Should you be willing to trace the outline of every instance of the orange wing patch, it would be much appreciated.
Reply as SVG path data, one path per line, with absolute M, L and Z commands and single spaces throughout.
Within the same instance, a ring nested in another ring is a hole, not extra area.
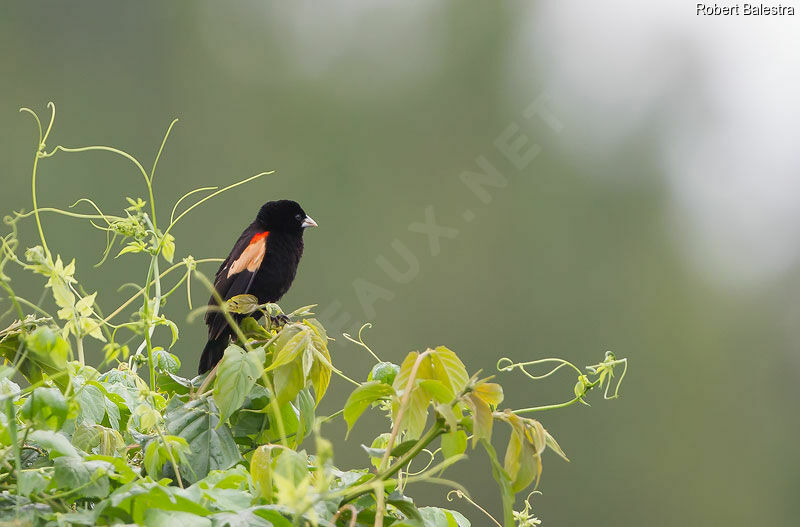
M 248 245 L 239 257 L 231 264 L 226 277 L 228 277 L 245 270 L 252 272 L 257 271 L 260 266 L 265 254 L 266 246 L 266 240 L 270 232 L 268 231 L 256 234 L 252 237 Z

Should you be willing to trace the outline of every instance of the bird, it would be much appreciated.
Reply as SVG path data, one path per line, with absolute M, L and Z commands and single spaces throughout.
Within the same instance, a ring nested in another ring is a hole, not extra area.
M 319 226 L 312 218 L 308 216 L 297 202 L 290 200 L 277 200 L 268 202 L 261 206 L 255 219 L 241 234 L 227 257 L 216 272 L 214 286 L 216 292 L 223 301 L 239 295 L 247 294 L 254 295 L 260 304 L 278 301 L 289 289 L 295 277 L 304 246 L 303 235 L 306 228 Z M 197 374 L 203 374 L 211 370 L 221 360 L 225 350 L 228 346 L 233 332 L 215 297 L 212 293 L 204 320 L 208 328 L 208 339 L 201 356 Z M 234 314 L 233 318 L 238 322 L 246 315 Z M 259 318 L 262 314 L 258 311 L 250 315 Z

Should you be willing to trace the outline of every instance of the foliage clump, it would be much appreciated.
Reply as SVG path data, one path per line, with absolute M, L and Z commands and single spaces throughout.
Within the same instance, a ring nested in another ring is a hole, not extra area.
M 179 340 L 178 325 L 159 312 L 176 291 L 185 286 L 190 310 L 192 281 L 213 289 L 197 265 L 221 260 L 186 257 L 174 264 L 176 248 L 171 229 L 192 209 L 217 194 L 265 174 L 259 174 L 228 187 L 198 189 L 177 200 L 165 229 L 158 228 L 152 180 L 166 137 L 149 172 L 129 153 L 107 146 L 45 149 L 56 112 L 51 104 L 51 118 L 45 132 L 33 111 L 39 131 L 32 172 L 33 211 L 13 213 L 4 220 L 10 231 L 0 239 L 0 284 L 9 307 L 0 319 L 0 453 L 0 521 L 22 525 L 104 525 L 117 524 L 211 526 L 324 526 L 465 527 L 471 523 L 457 511 L 434 507 L 418 507 L 408 493 L 409 485 L 422 480 L 455 488 L 447 495 L 466 499 L 498 525 L 526 527 L 539 524 L 526 497 L 523 510 L 514 511 L 516 495 L 539 482 L 545 449 L 567 458 L 553 436 L 529 414 L 582 402 L 590 389 L 604 386 L 606 398 L 615 398 L 628 363 L 608 352 L 604 360 L 583 372 L 567 361 L 553 359 L 516 363 L 506 360 L 498 364 L 499 371 L 518 369 L 533 379 L 543 378 L 566 366 L 578 372 L 573 398 L 564 403 L 515 410 L 502 408 L 503 390 L 492 378 L 470 373 L 455 352 L 442 346 L 408 354 L 399 366 L 379 359 L 361 337 L 343 336 L 372 354 L 377 363 L 364 382 L 354 381 L 334 367 L 326 331 L 308 306 L 286 314 L 275 304 L 259 305 L 255 298 L 244 294 L 223 304 L 223 310 L 237 336 L 210 374 L 190 379 L 179 376 L 180 360 L 169 351 Z M 78 202 L 93 208 L 88 214 L 38 206 L 36 192 L 37 164 L 56 152 L 108 151 L 130 161 L 144 179 L 148 200 L 129 198 L 120 215 L 107 215 L 88 198 Z M 115 257 L 140 254 L 147 268 L 137 292 L 106 316 L 99 305 L 111 300 L 80 286 L 76 261 L 50 251 L 40 217 L 45 212 L 86 220 L 105 233 L 107 243 L 100 264 L 117 248 Z M 321 434 L 324 422 L 342 417 L 350 430 L 370 407 L 385 412 L 391 425 L 365 449 L 365 468 L 342 470 L 333 465 L 333 444 Z M 496 520 L 472 500 L 461 485 L 442 476 L 445 470 L 478 446 L 488 455 L 503 503 L 502 520 Z M 57 310 L 55 314 L 13 291 L 8 265 L 41 275 Z M 355 386 L 344 408 L 331 416 L 317 416 L 317 407 L 335 374 Z M 18 223 L 33 216 L 41 243 L 19 255 Z M 512 430 L 502 462 L 491 441 L 495 423 L 506 423 Z M 97 368 L 85 363 L 84 344 L 90 342 L 102 348 L 105 358 Z M 430 462 L 422 470 L 411 471 L 409 464 L 421 455 Z M 549 372 L 537 376 L 527 369 L 542 364 L 555 364 Z M 179 213 L 185 199 L 203 191 L 206 195 Z M 251 315 L 236 325 L 230 314 L 265 315 L 261 324 Z M 179 270 L 183 275 L 167 289 L 166 280 Z M 618 382 L 611 381 L 620 366 Z

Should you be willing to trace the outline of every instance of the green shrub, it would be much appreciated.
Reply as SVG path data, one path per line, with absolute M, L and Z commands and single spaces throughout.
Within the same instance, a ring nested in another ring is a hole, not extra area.
M 179 340 L 178 325 L 159 313 L 172 294 L 194 281 L 211 290 L 211 285 L 197 265 L 221 260 L 186 257 L 176 264 L 173 228 L 193 208 L 222 192 L 264 175 L 260 174 L 221 189 L 201 188 L 178 199 L 166 226 L 157 222 L 152 181 L 168 131 L 149 173 L 131 154 L 106 146 L 46 150 L 45 143 L 54 123 L 55 109 L 51 103 L 51 118 L 45 131 L 33 111 L 39 132 L 32 166 L 33 212 L 17 212 L 4 219 L 10 232 L 1 238 L 0 281 L 8 308 L 0 320 L 0 349 L 4 362 L 0 367 L 0 522 L 16 525 L 104 525 L 111 524 L 232 526 L 247 525 L 285 527 L 294 525 L 466 527 L 469 523 L 458 511 L 416 506 L 407 492 L 411 483 L 425 481 L 452 487 L 454 494 L 474 504 L 461 484 L 442 477 L 447 467 L 464 459 L 466 450 L 480 448 L 489 456 L 503 505 L 503 520 L 487 520 L 506 527 L 538 525 L 527 497 L 522 510 L 514 511 L 515 495 L 537 485 L 546 448 L 567 459 L 555 439 L 530 414 L 583 402 L 589 390 L 602 386 L 608 399 L 616 396 L 628 363 L 608 352 L 602 362 L 583 371 L 562 359 L 497 363 L 500 371 L 518 370 L 535 381 L 566 367 L 578 373 L 573 398 L 563 403 L 514 410 L 501 408 L 504 390 L 490 378 L 470 373 L 454 351 L 442 346 L 408 354 L 399 366 L 382 360 L 359 337 L 344 337 L 368 351 L 378 362 L 363 383 L 352 380 L 334 366 L 325 329 L 307 306 L 287 314 L 289 322 L 279 327 L 249 317 L 236 326 L 230 314 L 283 313 L 277 305 L 258 305 L 256 298 L 245 295 L 229 300 L 222 309 L 238 336 L 216 368 L 207 375 L 190 379 L 179 376 L 180 360 L 168 350 Z M 105 214 L 89 198 L 79 201 L 93 209 L 87 213 L 38 206 L 36 192 L 37 163 L 59 153 L 109 151 L 131 162 L 144 180 L 148 200 L 127 198 L 128 206 L 118 215 Z M 102 314 L 97 293 L 88 294 L 78 283 L 76 261 L 50 252 L 39 216 L 47 212 L 85 220 L 106 233 L 107 243 L 101 263 L 111 255 L 144 254 L 147 264 L 143 287 L 106 316 Z M 342 471 L 333 465 L 333 446 L 321 433 L 323 423 L 342 417 L 351 430 L 365 410 L 383 411 L 390 420 L 386 431 L 364 448 L 367 467 Z M 7 272 L 14 266 L 42 276 L 59 311 L 53 314 L 15 292 Z M 328 417 L 315 414 L 334 374 L 355 385 L 343 409 Z M 41 243 L 19 255 L 18 225 L 33 216 Z M 512 430 L 502 462 L 491 443 L 494 423 L 507 424 Z M 84 343 L 102 346 L 105 358 L 97 369 L 84 363 Z M 423 452 L 430 461 L 425 469 L 409 473 L 409 463 Z M 121 312 L 136 302 L 140 307 L 125 321 L 120 320 Z M 207 194 L 178 213 L 185 200 L 202 192 Z M 529 369 L 542 364 L 552 368 L 539 376 Z

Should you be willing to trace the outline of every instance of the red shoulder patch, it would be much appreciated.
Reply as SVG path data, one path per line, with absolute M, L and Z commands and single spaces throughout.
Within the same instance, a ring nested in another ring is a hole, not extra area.
M 258 233 L 253 236 L 250 241 L 248 245 L 251 245 L 260 241 L 264 239 L 269 235 L 269 231 L 263 231 L 265 232 Z

